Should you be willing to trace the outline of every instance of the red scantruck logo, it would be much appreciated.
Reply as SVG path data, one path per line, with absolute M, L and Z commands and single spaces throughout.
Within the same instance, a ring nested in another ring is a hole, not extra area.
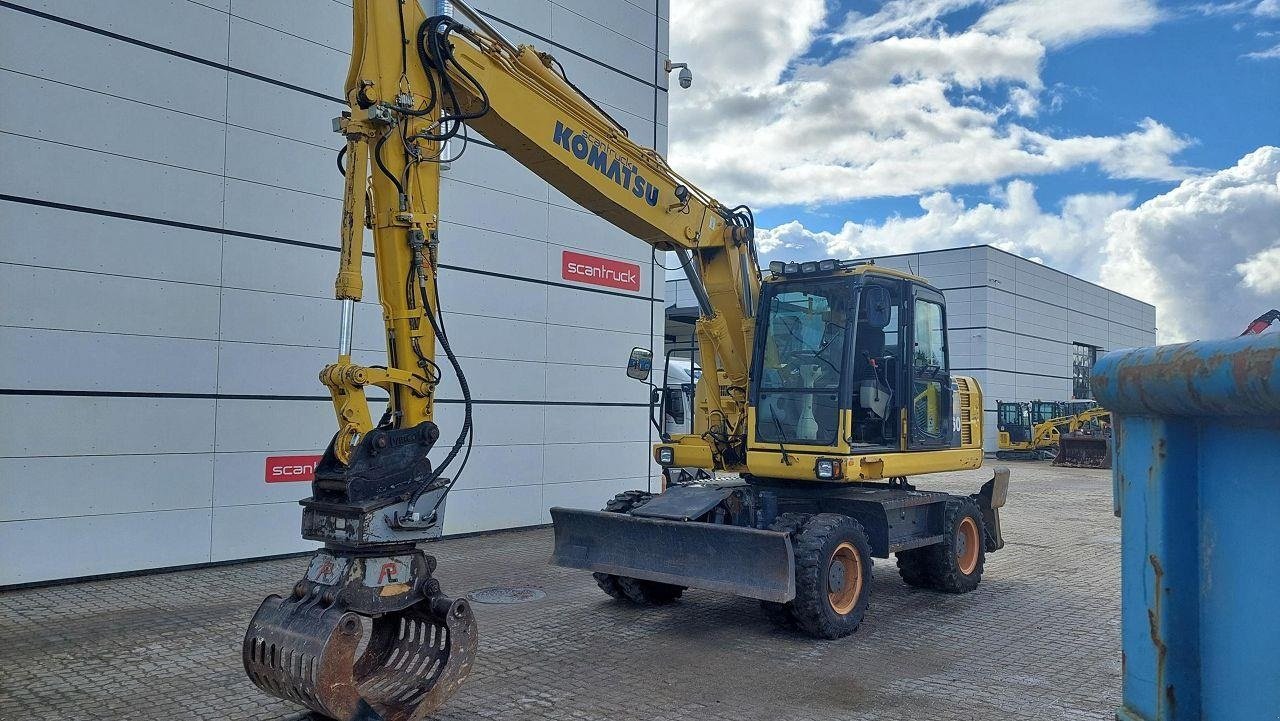
M 562 257 L 562 278 L 569 280 L 631 291 L 640 291 L 640 265 L 587 255 L 565 250 Z
M 323 456 L 316 455 L 302 455 L 300 456 L 275 456 L 266 458 L 265 471 L 265 479 L 266 483 L 291 482 L 310 482 L 314 480 L 314 473 L 316 466 Z

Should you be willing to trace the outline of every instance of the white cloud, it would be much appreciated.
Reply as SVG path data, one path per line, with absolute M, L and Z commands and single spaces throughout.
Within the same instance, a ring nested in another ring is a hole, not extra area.
M 796 259 L 825 254 L 842 257 L 888 254 L 986 243 L 1022 255 L 1157 305 L 1161 342 L 1232 335 L 1263 310 L 1276 306 L 1280 289 L 1280 147 L 1265 146 L 1242 158 L 1234 167 L 1184 181 L 1177 187 L 1130 209 L 1133 197 L 1113 194 L 1071 195 L 1057 211 L 1045 211 L 1036 201 L 1032 184 L 1016 179 L 996 193 L 996 202 L 968 206 L 947 191 L 921 197 L 922 216 L 890 219 L 878 224 L 845 223 L 838 232 L 811 231 L 795 221 L 759 232 L 762 241 L 776 249 L 784 245 L 795 250 Z
M 1265 296 L 1279 272 L 1274 266 L 1277 254 L 1268 252 L 1280 245 L 1280 147 L 1265 146 L 1242 158 L 1237 165 L 1206 176 L 1186 180 L 1176 188 L 1133 209 L 1116 212 L 1106 221 L 1108 262 L 1101 275 L 1102 282 L 1155 303 L 1159 307 L 1162 338 L 1169 340 L 1235 335 L 1237 327 L 1273 305 L 1277 298 Z
M 1254 14 L 1263 17 L 1267 17 L 1280 18 L 1280 0 L 1260 0 L 1253 11 Z
M 1242 263 L 1236 265 L 1234 269 L 1241 277 L 1243 284 L 1248 288 L 1260 294 L 1267 293 L 1280 295 L 1280 244 L 1252 256 Z
M 1100 36 L 1135 32 L 1147 29 L 1160 20 L 1160 13 L 1152 0 L 1033 0 L 1012 0 L 996 6 L 983 15 L 972 28 L 976 31 L 1014 34 L 1036 39 L 1050 46 L 1060 46 Z
M 772 87 L 792 60 L 808 48 L 825 18 L 824 0 L 789 0 L 785 2 L 761 2 L 739 3 L 723 0 L 704 2 L 700 0 L 677 0 L 671 4 L 671 60 L 688 63 L 695 74 L 695 83 L 692 90 L 684 92 L 677 88 L 672 89 L 673 100 L 695 100 L 705 96 L 703 89 L 710 88 L 718 92 L 751 92 Z
M 817 0 L 785 4 L 738 3 L 731 0 L 686 0 L 673 6 L 672 58 L 689 61 L 696 75 L 693 88 L 670 93 L 671 154 L 673 165 L 719 198 L 761 206 L 836 202 L 859 198 L 922 194 L 957 184 L 989 184 L 1012 178 L 1094 167 L 1114 178 L 1177 180 L 1188 174 L 1173 158 L 1190 142 L 1156 120 L 1145 119 L 1133 131 L 1109 135 L 1075 135 L 1043 131 L 1026 123 L 1039 112 L 1045 45 L 1032 31 L 1060 40 L 1133 24 L 1135 20 L 1078 19 L 1076 31 L 1032 29 L 1004 22 L 999 34 L 969 30 L 948 35 L 930 24 L 939 15 L 957 7 L 991 0 L 927 0 L 888 2 L 872 16 L 854 16 L 840 28 L 854 42 L 825 47 L 819 59 L 804 56 L 828 24 L 823 3 Z M 925 27 L 931 34 L 863 39 Z M 1112 2 L 1136 17 L 1142 2 Z M 992 9 L 1025 5 L 1019 0 Z
M 1243 57 L 1256 60 L 1276 59 L 1280 59 L 1280 44 L 1278 44 L 1266 50 L 1253 52 L 1245 54 Z
M 840 41 L 872 40 L 894 35 L 917 34 L 922 31 L 934 29 L 939 18 L 947 14 L 973 5 L 984 4 L 985 0 L 888 0 L 874 13 L 867 16 L 853 11 L 847 16 L 839 29 L 832 33 L 833 40 Z
M 759 238 L 774 247 L 783 246 L 797 250 L 795 259 L 820 254 L 844 258 L 891 254 L 961 246 L 987 244 L 1027 257 L 1072 267 L 1074 273 L 1097 277 L 1102 260 L 1097 251 L 1106 219 L 1116 211 L 1126 208 L 1134 202 L 1132 196 L 1107 193 L 1070 196 L 1058 212 L 1047 212 L 1037 203 L 1033 184 L 1016 179 L 993 193 L 996 202 L 967 206 L 964 201 L 947 192 L 938 192 L 920 198 L 923 215 L 908 218 L 892 217 L 877 225 L 846 222 L 838 232 L 811 231 L 795 221 L 757 233 Z

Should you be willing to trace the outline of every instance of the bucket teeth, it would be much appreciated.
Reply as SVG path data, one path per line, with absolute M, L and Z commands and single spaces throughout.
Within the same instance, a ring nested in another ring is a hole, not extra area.
M 262 691 L 304 706 L 326 717 L 346 721 L 370 709 L 387 721 L 418 721 L 448 701 L 469 674 L 477 645 L 475 621 L 467 601 L 425 596 L 402 608 L 388 612 L 362 613 L 336 600 L 340 595 L 303 579 L 287 599 L 274 594 L 265 599 L 254 616 L 244 639 L 243 660 L 247 675 Z M 368 643 L 360 646 L 367 633 Z

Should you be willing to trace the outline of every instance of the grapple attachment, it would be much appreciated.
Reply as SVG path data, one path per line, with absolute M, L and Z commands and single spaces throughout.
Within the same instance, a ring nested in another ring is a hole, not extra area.
M 1059 436 L 1059 450 L 1053 462 L 1054 466 L 1107 469 L 1112 468 L 1111 436 L 1104 434 L 1070 433 Z
M 306 574 L 287 599 L 274 594 L 265 599 L 252 619 L 244 640 L 243 663 L 250 678 L 262 691 L 297 703 L 327 717 L 344 721 L 355 718 L 412 721 L 422 719 L 449 699 L 469 673 L 477 647 L 476 624 L 467 601 L 441 596 L 438 582 L 431 577 L 435 559 L 415 549 L 389 556 L 345 556 L 330 549 L 316 553 Z

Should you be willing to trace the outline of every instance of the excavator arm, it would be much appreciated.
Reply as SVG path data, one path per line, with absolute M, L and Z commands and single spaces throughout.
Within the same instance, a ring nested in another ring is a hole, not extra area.
M 416 1 L 354 0 L 352 56 L 344 92 L 350 108 L 333 122 L 346 142 L 337 159 L 345 180 L 335 295 L 341 306 L 337 359 L 319 373 L 332 398 L 338 428 L 315 472 L 311 498 L 303 500 L 303 538 L 325 543 L 289 595 L 264 599 L 246 634 L 242 655 L 248 676 L 265 692 L 300 703 L 329 718 L 404 721 L 422 718 L 449 699 L 469 672 L 476 647 L 475 621 L 466 600 L 446 598 L 432 575 L 436 563 L 415 544 L 441 536 L 445 498 L 466 462 L 472 434 L 470 391 L 464 370 L 450 345 L 437 288 L 438 251 L 442 241 L 439 200 L 441 166 L 473 129 L 587 209 L 660 250 L 676 252 L 694 288 L 703 315 L 696 325 L 703 372 L 691 441 L 714 468 L 745 468 L 748 377 L 760 283 L 750 209 L 726 207 L 676 174 L 657 152 L 634 143 L 623 128 L 574 86 L 552 55 L 513 45 L 461 2 L 452 3 L 474 26 L 443 15 L 427 17 Z M 355 304 L 364 298 L 365 230 L 370 229 L 387 354 L 385 366 L 360 365 L 351 358 Z M 438 465 L 427 457 L 442 434 L 433 421 L 436 390 L 443 374 L 437 347 L 458 379 L 465 408 L 462 424 Z M 374 415 L 365 392 L 372 385 L 389 394 L 384 412 Z

